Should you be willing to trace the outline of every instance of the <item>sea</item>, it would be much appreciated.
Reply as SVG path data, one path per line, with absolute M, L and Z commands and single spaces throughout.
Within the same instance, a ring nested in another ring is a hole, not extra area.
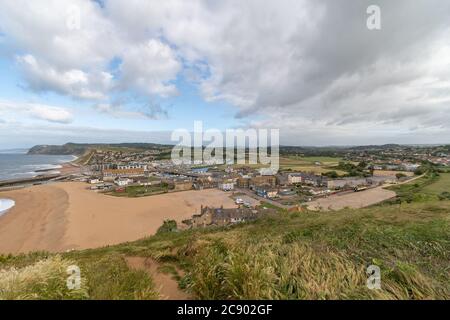
M 26 149 L 16 149 L 14 150 L 0 150 L 0 180 L 5 180 L 26 178 L 30 178 L 42 174 L 46 174 L 59 173 L 58 169 L 62 167 L 61 164 L 75 160 L 76 156 L 66 155 L 28 155 Z M 50 170 L 44 172 L 40 170 Z

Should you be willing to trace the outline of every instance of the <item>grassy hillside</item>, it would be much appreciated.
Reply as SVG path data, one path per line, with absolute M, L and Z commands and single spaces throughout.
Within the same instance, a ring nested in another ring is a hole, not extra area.
M 21 286 L 21 298 L 31 296 L 38 298 L 153 299 L 159 297 L 151 278 L 144 272 L 129 269 L 125 262 L 126 257 L 150 257 L 159 262 L 161 271 L 173 274 L 182 288 L 196 298 L 209 299 L 411 299 L 450 298 L 450 280 L 448 263 L 450 256 L 450 225 L 449 221 L 450 201 L 432 202 L 382 206 L 357 210 L 343 210 L 331 213 L 289 213 L 285 212 L 250 223 L 227 228 L 216 228 L 192 231 L 165 233 L 134 242 L 92 250 L 75 251 L 58 255 L 43 253 L 14 256 L 4 256 L 0 258 L 0 269 L 7 270 L 0 273 L 0 285 L 11 272 L 11 266 L 20 269 L 29 266 L 35 266 L 38 261 L 56 257 L 80 266 L 83 279 L 83 291 L 77 295 L 67 292 L 52 296 L 39 293 L 49 291 L 41 288 L 37 292 L 36 285 Z M 367 277 L 365 270 L 369 264 L 376 264 L 382 269 L 382 290 L 369 290 L 366 286 Z M 8 290 L 0 289 L 0 298 L 13 296 Z M 177 274 L 176 269 L 183 270 L 182 274 Z
M 450 299 L 450 200 L 442 195 L 450 189 L 450 174 L 433 172 L 409 183 L 392 187 L 397 193 L 397 199 L 363 209 L 345 209 L 335 212 L 301 212 L 291 213 L 281 210 L 276 214 L 253 222 L 230 227 L 201 229 L 178 232 L 164 232 L 142 240 L 103 248 L 55 254 L 42 252 L 14 256 L 10 255 L 0 257 L 0 299 L 159 299 L 156 275 L 130 267 L 127 263 L 131 257 L 147 257 L 159 266 L 159 272 L 171 275 L 178 283 L 180 289 L 197 299 Z M 76 264 L 81 270 L 82 281 L 79 290 L 67 290 L 65 283 L 67 277 L 65 267 Z M 366 285 L 366 269 L 371 263 L 381 268 L 381 290 L 369 290 Z

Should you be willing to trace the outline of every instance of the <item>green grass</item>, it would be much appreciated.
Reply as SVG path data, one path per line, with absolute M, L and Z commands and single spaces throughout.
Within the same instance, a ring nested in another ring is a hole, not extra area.
M 343 159 L 335 157 L 308 157 L 291 156 L 287 157 L 280 157 L 280 169 L 283 170 L 299 171 L 308 172 L 313 172 L 319 174 L 325 173 L 331 171 L 336 171 L 340 175 L 346 174 L 345 171 L 333 169 Z M 321 163 L 318 165 L 315 163 L 317 162 Z
M 386 188 L 396 192 L 397 198 L 392 200 L 388 200 L 387 203 L 400 203 L 405 202 L 409 203 L 414 202 L 426 202 L 439 200 L 439 195 L 446 191 L 450 191 L 450 174 L 446 173 L 426 173 L 423 177 L 407 183 Z
M 450 192 L 450 173 L 440 173 L 438 178 L 435 182 L 428 185 L 423 188 L 423 192 L 427 194 L 435 195 L 439 195 L 443 192 L 448 191 L 446 192 Z
M 120 192 L 114 191 L 107 193 L 108 194 L 113 196 L 124 197 L 141 197 L 155 195 L 159 194 L 166 193 L 169 191 L 169 187 L 166 185 L 156 185 L 152 186 L 131 186 L 125 187 L 125 191 L 124 192 Z
M 94 251 L 88 250 L 57 255 L 44 252 L 16 255 L 0 256 L 0 299 L 92 299 L 96 300 L 135 299 L 158 299 L 158 294 L 151 279 L 145 272 L 129 269 L 122 255 L 113 250 L 98 249 Z M 69 290 L 66 285 L 68 275 L 67 270 L 68 265 L 77 265 L 81 271 L 82 288 L 78 290 Z M 16 276 L 17 270 L 20 276 Z

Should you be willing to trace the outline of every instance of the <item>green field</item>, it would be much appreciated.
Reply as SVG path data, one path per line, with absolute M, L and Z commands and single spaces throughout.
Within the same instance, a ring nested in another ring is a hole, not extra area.
M 448 191 L 446 192 L 450 192 L 450 173 L 440 173 L 438 179 L 434 182 L 433 183 L 428 185 L 423 188 L 423 192 L 433 195 L 439 195 L 443 192 Z
M 444 193 L 450 193 L 450 173 L 427 173 L 422 177 L 411 182 L 387 188 L 394 191 L 397 193 L 397 199 L 387 201 L 390 203 L 395 202 L 399 203 L 400 202 L 424 202 L 437 201 L 441 200 Z
M 125 188 L 124 192 L 113 191 L 106 194 L 121 197 L 138 197 L 149 196 L 158 194 L 167 193 L 169 190 L 169 186 L 166 184 L 160 184 L 162 185 L 146 186 L 131 186 L 125 187 Z
M 325 173 L 331 171 L 336 171 L 338 175 L 343 175 L 347 172 L 340 170 L 336 170 L 332 167 L 337 166 L 342 159 L 341 158 L 327 157 L 306 157 L 290 156 L 288 157 L 280 157 L 280 169 L 283 170 L 299 171 L 306 172 L 313 172 L 317 174 Z M 320 164 L 316 164 L 317 161 Z

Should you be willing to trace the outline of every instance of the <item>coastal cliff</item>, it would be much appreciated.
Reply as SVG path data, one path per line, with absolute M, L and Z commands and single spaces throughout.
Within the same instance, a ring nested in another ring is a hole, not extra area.
M 93 149 L 113 150 L 118 151 L 131 151 L 154 150 L 159 150 L 174 147 L 170 145 L 157 144 L 151 143 L 129 143 L 107 144 L 85 144 L 71 143 L 67 143 L 63 145 L 37 145 L 29 149 L 28 154 L 56 155 L 77 155 L 77 156 L 85 154 L 88 150 Z
M 37 145 L 28 150 L 28 154 L 54 155 L 80 155 L 84 154 L 87 149 L 87 145 L 68 143 L 63 145 Z

